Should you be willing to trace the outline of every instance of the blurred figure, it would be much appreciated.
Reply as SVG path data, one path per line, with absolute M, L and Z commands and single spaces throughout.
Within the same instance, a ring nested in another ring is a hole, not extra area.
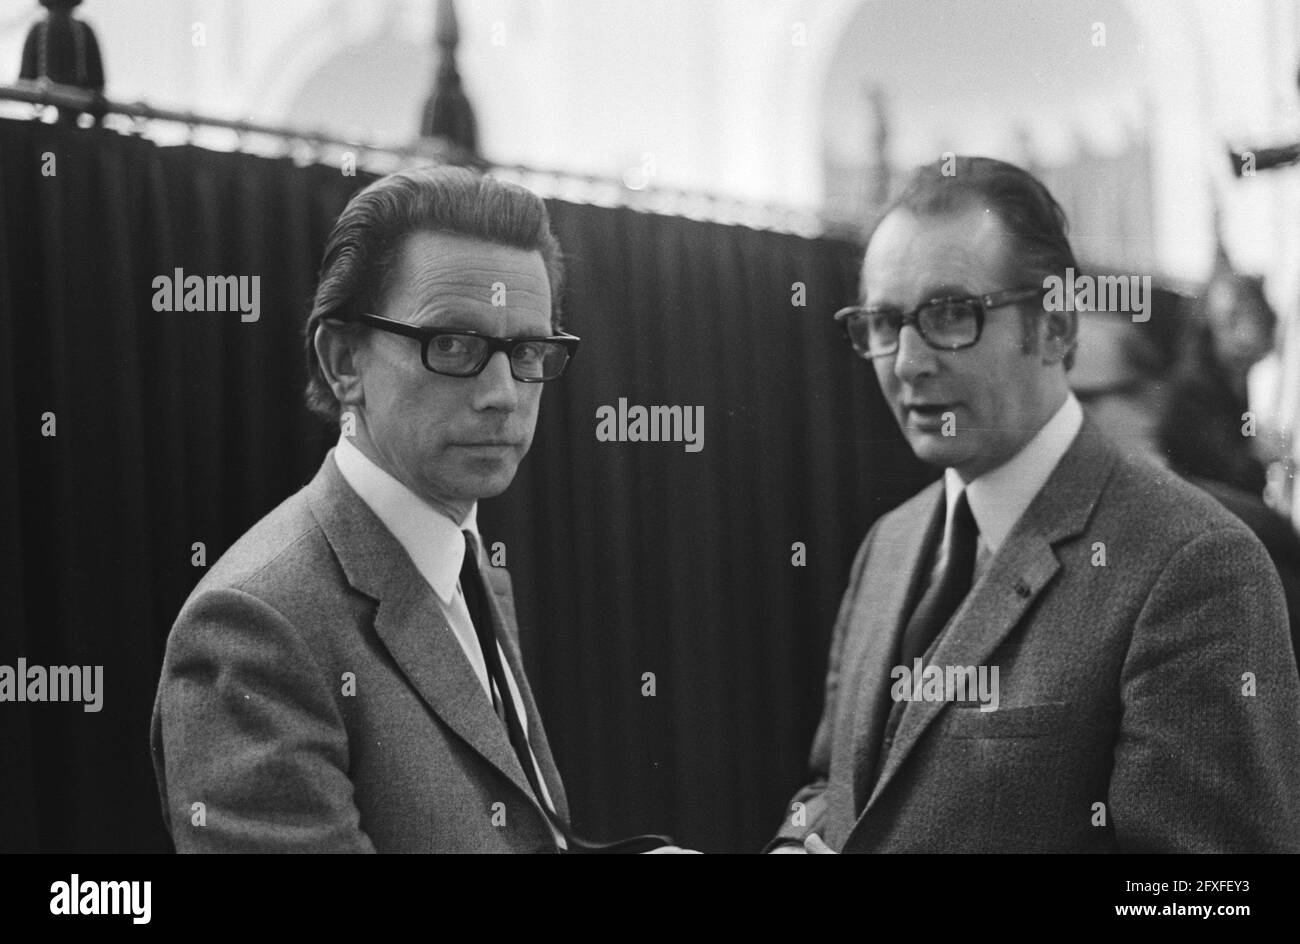
M 1255 451 L 1256 437 L 1243 435 L 1244 415 L 1249 409 L 1248 376 L 1251 368 L 1272 351 L 1277 318 L 1263 294 L 1261 281 L 1232 272 L 1224 259 L 1206 287 L 1199 307 L 1193 314 L 1195 326 L 1180 343 L 1169 379 L 1172 389 L 1164 409 L 1160 443 L 1170 465 L 1181 474 L 1224 483 L 1255 496 L 1262 495 L 1267 483 L 1265 466 Z
M 88 24 L 74 18 L 72 11 L 82 0 L 39 0 L 48 11 L 46 18 L 32 27 L 24 43 L 19 78 L 31 81 L 43 80 L 84 89 L 100 95 L 103 91 L 105 82 L 101 56 L 95 33 Z M 59 123 L 76 123 L 77 112 L 64 108 L 58 108 Z M 97 123 L 103 113 L 97 108 L 91 111 Z
M 1234 273 L 1217 275 L 1206 288 L 1205 307 L 1216 357 L 1225 370 L 1227 379 L 1235 394 L 1245 397 L 1249 370 L 1273 349 L 1277 317 L 1264 295 L 1262 279 Z
M 1145 323 L 1134 323 L 1126 315 L 1084 314 L 1079 318 L 1079 349 L 1070 381 L 1076 396 L 1091 416 L 1128 455 L 1167 468 L 1174 464 L 1161 446 L 1166 439 L 1190 439 L 1187 428 L 1170 432 L 1171 416 L 1195 429 L 1187 407 L 1176 399 L 1187 389 L 1175 379 L 1186 375 L 1178 360 L 1187 353 L 1186 337 L 1196 329 L 1179 297 L 1167 291 L 1156 291 L 1151 319 Z M 1183 473 L 1183 478 L 1209 493 L 1253 530 L 1268 552 L 1278 572 L 1286 596 L 1294 651 L 1300 652 L 1300 537 L 1286 518 L 1269 508 L 1258 495 L 1223 481 Z M 1244 365 L 1250 356 L 1243 342 L 1236 364 Z

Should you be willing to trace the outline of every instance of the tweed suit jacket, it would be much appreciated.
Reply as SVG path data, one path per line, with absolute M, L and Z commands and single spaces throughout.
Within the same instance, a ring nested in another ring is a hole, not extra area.
M 428 586 L 402 547 L 341 476 L 331 451 L 311 483 L 269 513 L 226 552 L 194 589 L 170 632 L 153 714 L 150 744 L 165 818 L 178 851 L 520 852 L 555 851 L 554 841 L 502 725 Z M 503 568 L 483 568 L 505 655 L 526 707 L 531 745 L 560 819 L 569 821 L 565 795 L 521 660 L 510 579 Z
M 1268 556 L 1250 530 L 1207 495 L 1173 476 L 1123 458 L 1087 418 L 1079 434 L 942 633 L 929 661 L 936 666 L 999 667 L 998 710 L 982 712 L 974 702 L 898 700 L 889 693 L 898 639 L 924 582 L 926 534 L 943 525 L 944 485 L 939 480 L 878 521 L 860 547 L 833 634 L 823 715 L 811 751 L 812 782 L 794 796 L 774 845 L 816 832 L 835 850 L 850 852 L 1063 852 L 1300 851 L 1300 692 L 1282 588 Z

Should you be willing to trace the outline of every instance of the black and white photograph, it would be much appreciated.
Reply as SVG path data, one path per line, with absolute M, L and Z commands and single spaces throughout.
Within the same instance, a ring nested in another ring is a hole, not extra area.
M 1270 853 L 1300 853 L 1300 3 L 1275 0 L 6 0 L 0 3 L 0 853 L 33 855 L 39 880 L 4 911 L 129 926 L 190 917 L 171 853 L 995 854 L 1032 880 L 1037 854 L 1140 854 L 1147 858 L 1051 860 L 1093 882 L 1061 890 L 1072 911 L 1117 925 L 1200 919 L 1229 934 L 1263 918 Z M 852 875 L 912 874 L 916 907 L 943 862 L 889 859 Z

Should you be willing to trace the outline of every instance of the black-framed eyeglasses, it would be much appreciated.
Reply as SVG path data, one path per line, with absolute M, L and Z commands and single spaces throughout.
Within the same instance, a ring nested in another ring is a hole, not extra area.
M 512 376 L 515 380 L 526 383 L 546 382 L 559 378 L 578 348 L 580 338 L 566 333 L 542 337 L 497 337 L 466 329 L 447 329 L 423 327 L 362 312 L 354 321 L 378 329 L 421 341 L 421 360 L 426 370 L 446 376 L 469 378 L 480 374 L 495 352 L 501 351 L 506 354 Z
M 1012 304 L 1042 295 L 1042 287 L 1027 287 L 974 296 L 948 296 L 931 299 L 909 312 L 903 312 L 895 308 L 847 307 L 835 313 L 834 320 L 842 324 L 851 345 L 859 356 L 869 359 L 893 355 L 898 349 L 900 332 L 905 325 L 913 325 L 922 338 L 932 348 L 943 351 L 955 351 L 975 345 L 981 336 L 987 310 Z

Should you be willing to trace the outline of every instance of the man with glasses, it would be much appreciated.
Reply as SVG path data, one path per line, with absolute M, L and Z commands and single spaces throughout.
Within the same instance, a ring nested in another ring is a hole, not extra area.
M 341 428 L 341 435 L 312 482 L 269 514 L 223 555 L 193 591 L 171 632 L 153 718 L 152 746 L 166 821 L 180 851 L 387 851 L 454 852 L 587 851 L 592 845 L 572 835 L 565 794 L 520 657 L 510 581 L 504 568 L 491 566 L 476 524 L 477 501 L 505 491 L 532 442 L 544 383 L 560 378 L 580 341 L 558 330 L 561 255 L 541 199 L 526 190 L 455 168 L 403 171 L 375 182 L 350 200 L 330 235 L 306 332 L 309 407 Z
M 1044 280 L 1076 266 L 1059 206 L 1037 179 L 1010 164 L 982 158 L 961 158 L 919 169 L 870 238 L 862 269 L 863 304 L 837 313 L 854 351 L 873 369 L 904 436 L 919 458 L 944 471 L 941 479 L 875 523 L 856 557 L 832 638 L 824 711 L 811 752 L 812 781 L 794 795 L 772 852 L 1127 852 L 1300 851 L 1300 694 L 1282 590 L 1268 556 L 1250 531 L 1205 494 L 1152 467 L 1125 459 L 1081 409 L 1066 384 L 1077 337 L 1074 311 L 1050 310 Z

